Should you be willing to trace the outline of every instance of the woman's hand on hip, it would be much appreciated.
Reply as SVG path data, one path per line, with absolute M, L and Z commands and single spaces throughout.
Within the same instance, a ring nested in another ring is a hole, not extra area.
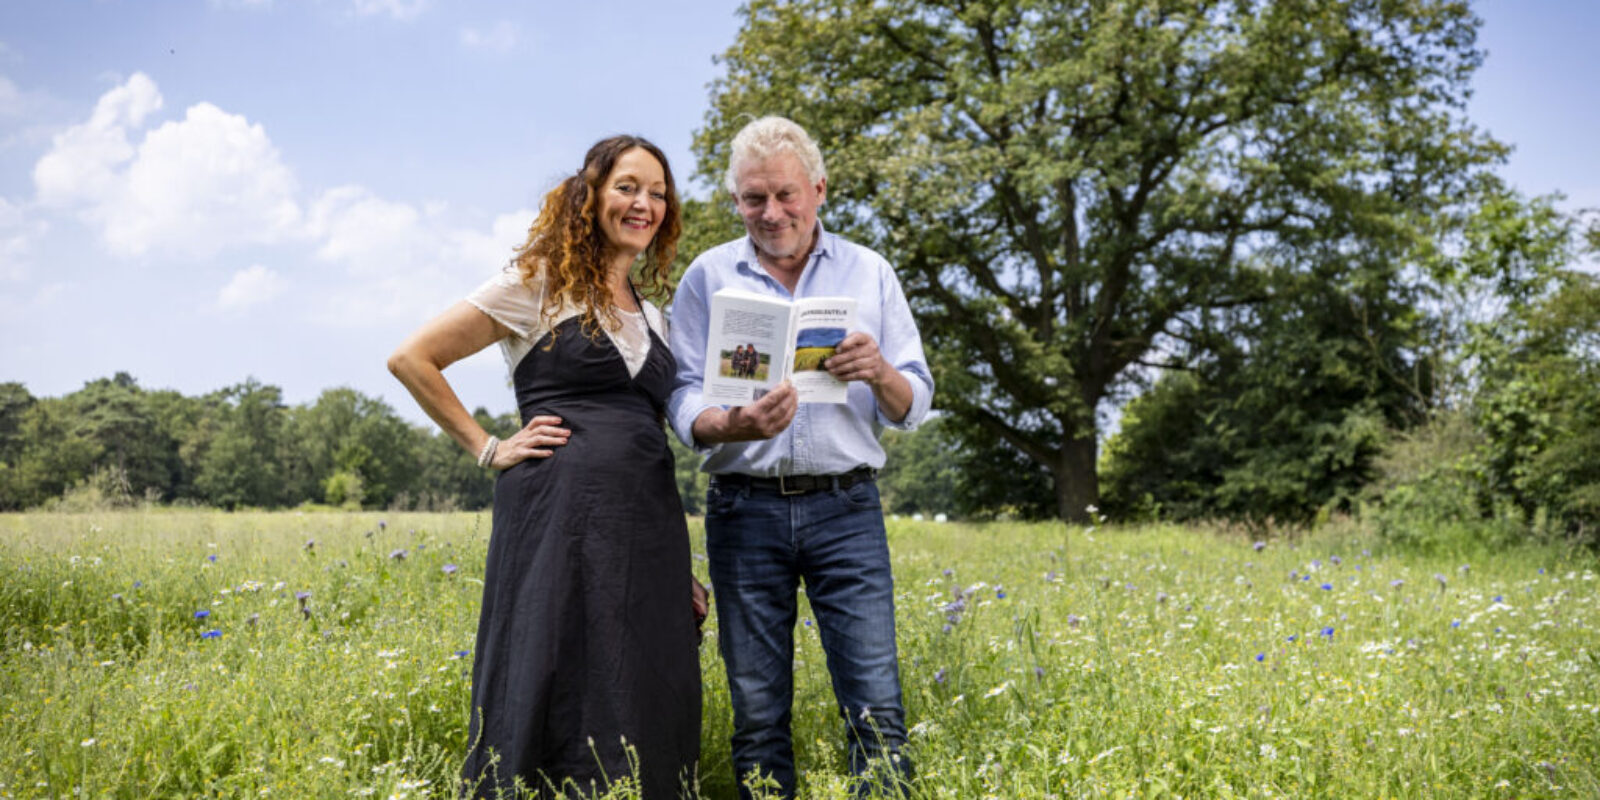
M 515 434 L 499 443 L 490 465 L 497 470 L 503 470 L 529 459 L 543 459 L 553 455 L 553 448 L 566 445 L 572 432 L 560 426 L 562 418 L 551 415 L 542 415 L 533 418 Z

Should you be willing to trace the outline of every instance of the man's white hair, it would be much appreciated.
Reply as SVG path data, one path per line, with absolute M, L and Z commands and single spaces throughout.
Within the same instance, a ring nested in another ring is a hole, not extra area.
M 750 122 L 736 134 L 731 143 L 728 167 L 725 176 L 725 188 L 732 194 L 737 194 L 739 170 L 748 162 L 769 158 L 788 151 L 795 155 L 806 172 L 809 181 L 814 184 L 827 178 L 826 170 L 820 149 L 803 128 L 787 118 L 776 116 L 765 116 Z

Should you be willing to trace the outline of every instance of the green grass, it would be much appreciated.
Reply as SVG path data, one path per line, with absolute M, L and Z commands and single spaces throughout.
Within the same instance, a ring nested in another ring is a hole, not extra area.
M 1170 527 L 1086 532 L 1054 525 L 963 525 L 892 520 L 903 675 L 921 798 L 1173 797 L 1600 797 L 1600 612 L 1594 558 L 1532 548 L 1467 559 L 1426 557 L 1386 549 L 1353 530 L 1269 543 L 1258 552 L 1242 537 Z M 487 515 L 149 513 L 0 515 L 0 797 L 447 797 L 465 744 L 469 662 L 489 523 Z M 844 797 L 848 788 L 842 734 L 814 626 L 799 626 L 795 736 L 804 797 Z M 712 617 L 701 655 L 706 686 L 701 788 L 707 798 L 734 796 L 726 742 L 731 723 Z

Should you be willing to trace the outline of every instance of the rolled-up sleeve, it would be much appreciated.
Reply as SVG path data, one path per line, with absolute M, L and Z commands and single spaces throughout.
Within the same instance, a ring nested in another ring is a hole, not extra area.
M 934 383 L 926 360 L 921 338 L 900 282 L 889 265 L 884 262 L 880 276 L 880 289 L 882 300 L 881 334 L 879 338 L 879 348 L 884 358 L 909 381 L 912 391 L 912 401 L 904 419 L 897 422 L 887 417 L 880 406 L 875 417 L 881 426 L 908 431 L 915 430 L 926 417 L 931 408 L 934 389 Z
M 676 435 L 687 446 L 702 454 L 713 454 L 721 445 L 699 445 L 693 437 L 693 422 L 706 410 L 719 406 L 704 402 L 702 391 L 709 320 L 706 272 L 698 260 L 685 273 L 678 286 L 671 307 L 669 345 L 677 364 L 673 390 L 668 405 L 668 417 Z

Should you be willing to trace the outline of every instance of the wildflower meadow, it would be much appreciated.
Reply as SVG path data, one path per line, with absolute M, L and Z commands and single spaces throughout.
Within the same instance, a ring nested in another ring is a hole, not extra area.
M 961 524 L 893 519 L 889 525 L 897 579 L 900 646 L 918 798 L 1233 797 L 1600 797 L 1600 563 L 1590 554 L 1546 547 L 1425 555 L 1392 549 L 1347 522 L 1315 534 L 1270 536 L 1179 527 L 1083 528 L 1049 524 Z M 132 512 L 0 515 L 0 797 L 451 798 L 466 740 L 469 670 L 489 525 L 487 514 Z M 801 616 L 794 727 L 803 798 L 850 797 L 842 733 L 814 624 Z M 731 722 L 712 615 L 701 651 L 706 701 L 699 792 L 708 799 L 736 796 L 727 743 Z

